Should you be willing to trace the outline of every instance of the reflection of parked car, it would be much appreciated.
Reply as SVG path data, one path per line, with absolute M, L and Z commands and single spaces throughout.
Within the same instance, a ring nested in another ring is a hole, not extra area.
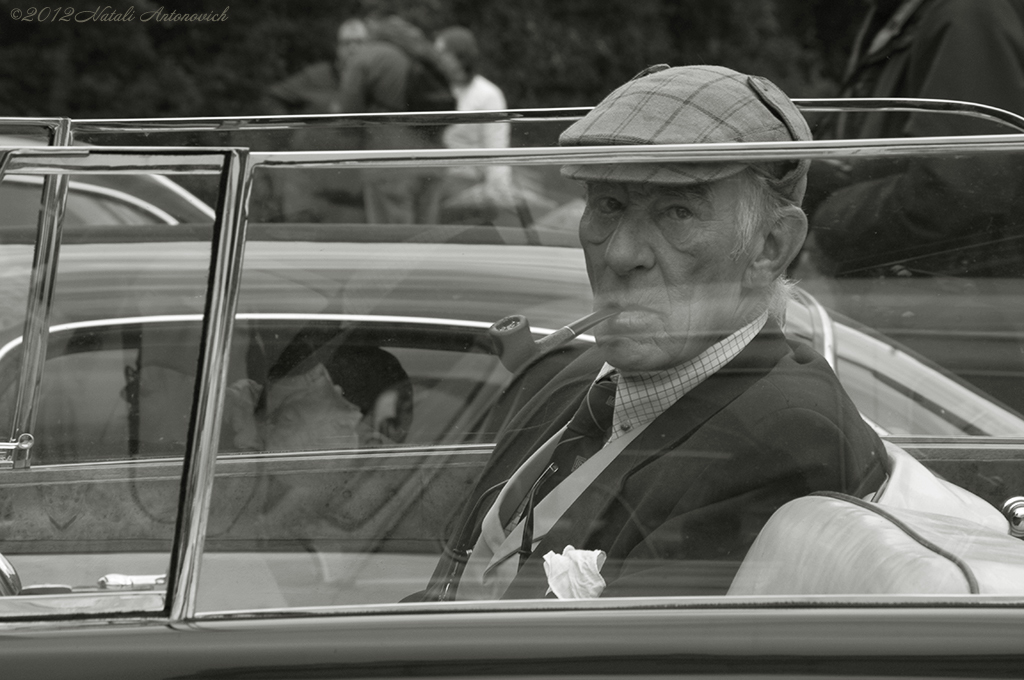
M 209 224 L 216 214 L 207 204 L 177 183 L 163 175 L 89 175 L 74 177 L 70 180 L 64 218 L 64 227 L 164 224 Z M 0 185 L 0 203 L 5 207 L 0 219 L 0 237 L 7 243 L 12 239 L 25 240 L 30 231 L 19 229 L 16 237 L 11 228 L 35 227 L 42 200 L 43 177 L 10 174 L 4 177 Z M 0 146 L 15 145 L 20 140 L 16 138 L 0 137 Z
M 64 222 L 67 227 L 96 225 L 151 224 L 176 224 L 180 222 L 209 222 L 213 217 L 213 211 L 178 185 L 161 176 L 151 176 L 148 181 L 127 182 L 135 186 L 115 188 L 88 181 L 71 181 Z M 0 200 L 6 208 L 0 227 L 35 225 L 40 202 L 42 177 L 9 176 L 0 185 Z M 159 191 L 164 194 L 152 202 L 133 192 L 141 185 L 150 185 L 150 195 Z M 126 184 L 122 181 L 111 185 Z
M 423 586 L 451 529 L 447 524 L 489 455 L 496 421 L 520 397 L 487 334 L 492 321 L 515 312 L 528 317 L 538 337 L 591 311 L 582 257 L 573 237 L 535 227 L 245 224 L 246 174 L 271 165 L 273 172 L 379 163 L 384 153 L 252 154 L 252 167 L 233 166 L 231 152 L 181 160 L 180 151 L 145 154 L 147 174 L 186 162 L 197 172 L 222 173 L 222 218 L 206 231 L 167 228 L 107 230 L 92 244 L 85 229 L 54 254 L 52 301 L 27 266 L 35 251 L 29 242 L 3 246 L 0 283 L 0 424 L 28 408 L 30 429 L 12 432 L 15 463 L 0 472 L 0 554 L 0 627 L 9 635 L 0 648 L 5 677 L 108 673 L 111 666 L 140 677 L 236 676 L 565 675 L 772 674 L 871 675 L 897 667 L 915 675 L 1004 675 L 1016 672 L 1020 602 L 1016 595 L 930 590 L 911 596 L 900 590 L 796 594 L 630 600 L 410 603 L 399 600 Z M 788 307 L 787 334 L 812 344 L 829 359 L 865 417 L 884 434 L 989 506 L 1024 490 L 1024 419 L 877 331 L 833 313 L 804 290 Z M 379 402 L 331 372 L 338 347 L 378 350 L 402 367 L 387 384 L 412 383 L 411 419 L 400 436 L 368 442 L 352 432 Z M 265 436 L 273 411 L 309 383 L 308 396 L 346 402 L 347 428 L 334 444 L 312 436 L 295 446 Z M 99 153 L 73 162 L 81 176 L 141 161 L 126 150 L 112 161 Z M 693 576 L 715 592 L 725 592 L 718 563 L 700 563 Z M 960 516 L 951 520 L 965 546 L 991 539 Z M 563 149 L 524 152 L 533 168 L 564 162 Z M 837 154 L 910 153 L 905 148 L 837 145 Z M 821 541 L 845 545 L 850 525 L 839 522 Z M 23 318 L 44 320 L 48 338 L 21 330 Z M 27 386 L 18 373 L 32 368 L 41 363 L 40 383 Z M 398 151 L 387 154 L 409 164 L 431 160 Z M 557 352 L 571 354 L 591 341 L 584 335 Z M 792 571 L 831 572 L 809 559 Z M 993 564 L 1014 574 L 1014 563 L 994 553 Z M 755 144 L 717 154 L 766 153 Z M 806 153 L 798 144 L 783 154 Z
M 488 441 L 488 409 L 509 375 L 491 355 L 486 331 L 492 321 L 512 313 L 526 313 L 536 333 L 549 332 L 589 312 L 589 290 L 581 252 L 557 232 L 546 239 L 561 246 L 501 246 L 486 243 L 516 232 L 506 228 L 467 228 L 446 244 L 357 244 L 344 238 L 365 230 L 327 227 L 317 230 L 331 239 L 312 242 L 251 241 L 247 250 L 234 355 L 230 374 L 265 384 L 275 362 L 290 361 L 297 366 L 305 357 L 283 357 L 296 334 L 316 329 L 304 351 L 308 356 L 343 342 L 390 347 L 412 378 L 418 406 L 408 442 L 423 445 Z M 127 404 L 115 397 L 127 388 L 124 366 L 160 365 L 189 375 L 177 418 L 181 425 L 173 446 L 139 434 L 139 441 L 151 456 L 184 453 L 191 388 L 200 337 L 201 301 L 208 246 L 178 239 L 161 248 L 149 244 L 108 244 L 102 252 L 89 252 L 84 246 L 67 245 L 57 285 L 69 291 L 57 301 L 47 361 L 63 363 L 61 369 L 44 373 L 44 396 L 36 432 L 36 462 L 64 462 L 116 458 L 111 451 L 128 451 Z M 1024 420 L 911 353 L 846 322 L 836 320 L 810 296 L 801 293 L 788 312 L 789 332 L 826 352 L 866 418 L 885 434 L 944 436 L 1024 436 Z M 13 376 L 19 352 L 15 329 L 0 338 L 0 375 Z M 96 423 L 96 396 L 105 390 L 111 395 L 99 403 L 119 406 L 121 424 L 112 423 L 109 411 Z M 253 370 L 255 342 L 260 344 L 259 374 Z M 159 290 L 159 295 L 138 296 L 138 290 Z M 140 353 L 141 359 L 122 354 L 128 347 Z M 15 383 L 9 379 L 0 392 L 11 392 Z M 164 424 L 171 414 L 161 408 L 159 419 Z M 825 350 L 826 336 L 836 347 Z M 375 272 L 385 265 L 387 277 Z

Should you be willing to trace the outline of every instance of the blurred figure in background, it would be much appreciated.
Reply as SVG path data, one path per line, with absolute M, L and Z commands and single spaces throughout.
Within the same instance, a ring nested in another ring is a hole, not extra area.
M 353 46 L 369 39 L 368 29 L 362 20 L 357 19 L 344 22 L 338 27 L 335 57 L 332 61 L 323 60 L 307 66 L 297 73 L 270 86 L 266 92 L 267 106 L 274 114 L 313 114 L 336 113 L 341 112 L 341 79 L 344 66 L 344 54 L 352 52 Z
M 811 216 L 813 247 L 809 247 L 810 259 L 825 273 L 843 276 L 941 274 L 980 276 L 1024 274 L 1024 226 L 1015 214 L 1021 200 L 1020 169 L 1006 157 L 919 160 L 899 165 L 877 162 L 813 164 L 807 203 Z M 841 95 L 848 97 L 912 97 L 968 101 L 994 106 L 1024 115 L 1024 1 L 1015 0 L 872 0 L 851 55 Z M 837 115 L 830 128 L 815 131 L 818 138 L 928 137 L 933 136 L 1005 133 L 1009 129 L 980 119 L 965 122 L 962 116 L 887 112 Z
M 365 220 L 362 181 L 357 171 L 349 169 L 325 170 L 304 169 L 289 173 L 260 173 L 256 179 L 264 184 L 254 194 L 256 219 L 268 221 L 282 219 L 293 222 L 325 222 L 340 223 L 361 222 Z M 368 30 L 362 21 L 344 23 L 337 29 L 334 59 L 314 63 L 268 88 L 264 97 L 263 110 L 273 115 L 316 115 L 341 112 L 341 75 L 344 68 L 344 55 L 351 50 L 352 45 L 369 39 Z M 289 150 L 342 150 L 359 148 L 362 140 L 357 131 L 346 127 L 302 126 L 292 133 L 285 148 Z
M 453 60 L 454 71 L 453 88 L 457 111 L 484 111 L 503 110 L 507 108 L 505 96 L 500 88 L 477 71 L 480 56 L 477 42 L 472 32 L 465 27 L 453 26 L 440 31 L 435 40 L 435 46 L 445 60 Z M 446 145 L 453 148 L 501 148 L 510 146 L 510 130 L 507 123 L 498 125 L 452 125 L 445 131 L 444 138 Z
M 985 104 L 1024 114 L 1024 2 L 1015 0 L 869 0 L 869 7 L 849 60 L 841 94 L 845 97 L 907 97 L 960 100 Z M 954 119 L 943 117 L 916 118 L 905 113 L 892 113 L 856 121 L 841 120 L 839 134 L 858 138 L 957 134 L 959 129 Z
M 341 25 L 339 46 L 342 68 L 339 104 L 341 113 L 374 113 L 453 110 L 455 105 L 450 83 L 439 56 L 423 32 L 402 18 L 393 16 L 350 19 Z M 439 169 L 431 168 L 415 169 L 369 169 L 362 172 L 367 221 L 375 223 L 410 224 L 430 224 L 436 222 L 440 201 L 441 177 Z M 396 125 L 381 125 L 365 128 L 362 146 L 367 149 L 440 148 L 443 127 Z
M 488 222 L 493 221 L 498 207 L 512 207 L 513 199 L 511 166 L 457 166 L 450 169 L 445 185 L 442 207 L 444 221 L 457 222 L 467 219 Z M 477 71 L 480 55 L 476 38 L 469 29 L 461 26 L 451 26 L 439 32 L 434 43 L 452 75 L 453 91 L 458 111 L 499 111 L 507 108 L 505 96 L 500 88 Z M 444 145 L 450 148 L 502 148 L 510 146 L 510 125 L 506 122 L 456 124 L 447 128 L 444 135 Z
M 339 28 L 338 59 L 341 65 L 341 77 L 337 108 L 338 112 L 352 113 L 375 112 L 394 112 L 407 110 L 405 94 L 406 80 L 409 64 L 409 57 L 398 45 L 370 34 L 370 22 L 361 18 L 353 18 L 343 22 Z

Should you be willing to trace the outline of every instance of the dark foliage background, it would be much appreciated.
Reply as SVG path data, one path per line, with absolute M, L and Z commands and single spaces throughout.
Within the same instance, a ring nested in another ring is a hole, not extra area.
M 335 27 L 345 18 L 371 10 L 399 13 L 430 33 L 453 23 L 470 27 L 479 38 L 483 54 L 482 72 L 503 87 L 511 107 L 566 106 L 596 103 L 606 93 L 650 63 L 719 64 L 770 77 L 794 97 L 833 95 L 864 3 L 858 0 L 228 0 L 81 0 L 43 5 L 44 0 L 0 0 L 0 115 L 21 116 L 123 117 L 260 114 L 264 88 L 313 62 L 333 58 Z M 143 14 L 162 7 L 168 12 L 229 12 L 223 23 L 172 23 L 140 20 Z M 53 21 L 59 7 L 87 13 L 108 6 L 115 12 L 135 11 L 132 21 Z M 15 21 L 11 13 L 39 18 L 48 6 L 48 21 Z

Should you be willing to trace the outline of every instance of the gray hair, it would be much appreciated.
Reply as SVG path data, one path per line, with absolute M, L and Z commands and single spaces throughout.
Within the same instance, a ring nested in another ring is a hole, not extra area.
M 737 217 L 740 240 L 731 255 L 736 259 L 748 250 L 754 238 L 757 234 L 783 217 L 786 210 L 792 207 L 800 208 L 795 202 L 775 189 L 765 176 L 752 167 L 740 173 L 746 180 L 737 205 Z M 764 307 L 770 317 L 777 321 L 780 325 L 784 324 L 787 305 L 792 296 L 793 281 L 782 275 L 773 281 L 765 292 Z

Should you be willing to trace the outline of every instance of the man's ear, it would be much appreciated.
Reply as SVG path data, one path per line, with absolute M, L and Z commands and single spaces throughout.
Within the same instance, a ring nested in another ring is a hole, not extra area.
M 785 272 L 802 247 L 807 234 L 808 224 L 806 214 L 797 206 L 787 206 L 782 210 L 778 219 L 755 239 L 753 256 L 743 276 L 743 287 L 757 289 L 766 287 Z

